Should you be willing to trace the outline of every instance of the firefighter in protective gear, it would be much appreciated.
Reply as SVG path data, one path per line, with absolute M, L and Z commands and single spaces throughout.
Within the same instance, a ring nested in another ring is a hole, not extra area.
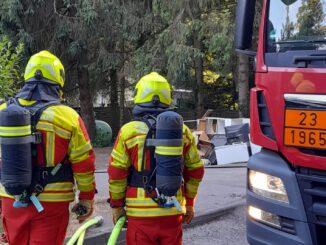
M 172 207 L 166 208 L 153 201 L 157 194 L 140 185 L 140 186 L 131 185 L 134 174 L 142 172 L 142 161 L 144 160 L 144 171 L 151 169 L 152 160 L 150 149 L 144 147 L 149 127 L 144 121 L 140 121 L 136 119 L 124 125 L 120 130 L 110 157 L 108 170 L 110 203 L 114 224 L 121 215 L 127 215 L 128 220 L 127 233 L 127 244 L 182 244 L 182 222 L 190 223 L 194 215 L 194 203 L 197 193 L 199 185 L 203 177 L 204 169 L 203 164 L 198 154 L 194 138 L 188 127 L 183 124 L 181 144 L 181 152 L 183 161 L 181 174 L 183 178 L 183 183 L 175 195 L 182 208 Z M 164 77 L 155 72 L 146 75 L 140 79 L 136 86 L 136 90 L 134 101 L 135 106 L 132 113 L 134 118 L 146 117 L 155 117 L 169 110 L 172 102 L 170 85 Z
M 13 208 L 13 198 L 5 192 L 4 187 L 0 186 L 0 194 L 2 198 L 2 218 L 4 229 L 11 245 L 34 245 L 38 244 L 57 245 L 63 244 L 69 219 L 69 203 L 75 200 L 74 186 L 75 182 L 79 191 L 79 205 L 84 205 L 86 212 L 77 218 L 82 222 L 93 213 L 93 201 L 95 192 L 94 167 L 95 156 L 83 121 L 76 111 L 66 105 L 60 104 L 65 78 L 64 68 L 60 60 L 54 55 L 47 51 L 42 51 L 31 56 L 26 67 L 24 75 L 25 84 L 15 98 L 18 104 L 23 107 L 28 107 L 41 102 L 59 102 L 44 109 L 36 125 L 36 129 L 41 135 L 41 143 L 36 145 L 36 153 L 32 160 L 33 168 L 37 169 L 32 173 L 39 177 L 41 181 L 45 181 L 50 170 L 61 164 L 67 171 L 60 176 L 58 183 L 54 180 L 46 184 L 43 190 L 37 197 L 44 209 L 41 213 L 32 205 L 22 208 Z M 8 104 L 4 103 L 0 106 L 0 110 L 5 109 Z

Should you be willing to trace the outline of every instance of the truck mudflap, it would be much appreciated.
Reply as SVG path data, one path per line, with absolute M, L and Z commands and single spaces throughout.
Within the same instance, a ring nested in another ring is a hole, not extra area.
M 306 214 L 295 171 L 291 167 L 278 153 L 263 148 L 260 152 L 254 155 L 249 159 L 248 164 L 247 195 L 247 211 L 250 209 L 260 210 L 265 215 L 272 217 L 276 220 L 278 225 L 274 225 L 268 222 L 264 222 L 264 218 L 261 220 L 255 217 L 247 212 L 247 219 L 246 223 L 247 227 L 247 239 L 249 244 L 256 245 L 266 244 L 270 245 L 273 244 L 297 245 L 301 244 L 308 245 L 318 244 L 313 241 L 307 220 Z M 259 194 L 250 187 L 249 183 L 249 171 L 251 170 L 277 177 L 281 179 L 288 197 L 288 202 L 276 200 L 276 199 Z

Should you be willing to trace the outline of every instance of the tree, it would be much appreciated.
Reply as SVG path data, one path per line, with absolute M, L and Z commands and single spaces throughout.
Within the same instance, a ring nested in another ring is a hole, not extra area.
M 299 8 L 297 15 L 297 21 L 298 37 L 323 36 L 322 37 L 325 35 L 325 31 L 323 27 L 324 17 L 325 19 L 325 14 L 323 11 L 323 1 L 317 0 L 302 0 L 302 4 Z
M 254 77 L 253 71 L 251 70 L 252 66 L 250 62 L 248 57 L 244 55 L 239 53 L 238 55 L 237 70 L 236 74 L 237 78 L 238 103 L 239 109 L 239 117 L 249 117 L 249 90 L 251 82 L 249 79 L 251 76 Z M 255 12 L 256 14 L 254 20 L 252 45 L 255 49 L 258 41 L 258 33 L 260 24 L 260 20 L 262 8 L 262 0 L 256 1 Z
M 289 11 L 289 6 L 286 6 L 286 12 L 287 14 L 285 24 L 282 25 L 281 36 L 281 40 L 288 40 L 292 38 L 293 38 L 294 34 L 295 27 L 294 23 L 290 20 Z
M 23 80 L 23 77 L 19 66 L 20 60 L 23 50 L 23 44 L 19 43 L 15 48 L 14 46 L 7 36 L 2 36 L 0 40 L 0 67 L 1 71 L 0 78 L 0 98 L 7 99 L 15 94 L 18 88 L 18 84 Z
M 88 36 L 80 34 L 89 33 L 86 28 L 94 16 L 89 14 L 94 9 L 90 9 L 88 5 L 82 5 L 81 13 L 76 11 L 76 5 L 70 3 L 73 1 L 49 0 L 3 0 L 0 4 L 0 32 L 8 35 L 16 42 L 22 42 L 25 46 L 25 63 L 31 55 L 41 50 L 46 49 L 57 55 L 65 66 L 67 76 L 65 82 L 68 88 L 72 82 L 77 81 L 79 90 L 81 111 L 83 117 L 91 139 L 94 139 L 95 133 L 95 123 L 92 105 L 92 98 L 89 84 L 87 48 L 84 44 Z M 63 15 L 66 10 L 69 16 Z M 65 9 L 65 3 L 70 6 Z M 77 14 L 81 15 L 75 16 Z
M 212 98 L 206 96 L 207 88 L 205 85 L 204 73 L 211 70 L 216 71 L 223 79 L 234 70 L 235 66 L 231 58 L 235 56 L 232 47 L 233 39 L 233 24 L 235 1 L 222 1 L 184 0 L 182 1 L 153 1 L 153 12 L 160 17 L 165 26 L 162 32 L 158 34 L 151 44 L 151 47 L 146 47 L 147 53 L 143 52 L 138 52 L 140 55 L 136 62 L 141 59 L 144 66 L 162 73 L 177 87 L 190 88 L 194 90 L 195 94 L 194 99 L 196 106 L 197 116 L 201 116 L 206 108 L 205 104 Z M 222 82 L 221 78 L 218 82 Z
M 234 97 L 235 79 L 231 74 L 237 69 L 234 60 L 235 56 L 232 45 L 233 41 L 233 23 L 236 0 L 178 0 L 174 1 L 164 0 L 109 0 L 2 0 L 0 4 L 0 31 L 9 35 L 15 40 L 22 40 L 26 46 L 25 62 L 30 55 L 41 49 L 48 49 L 59 56 L 66 68 L 66 82 L 64 90 L 68 103 L 81 107 L 81 113 L 92 138 L 95 130 L 92 100 L 98 95 L 109 95 L 111 106 L 120 107 L 120 122 L 123 123 L 124 99 L 125 89 L 129 88 L 134 85 L 142 75 L 151 71 L 156 71 L 167 77 L 174 87 L 194 89 L 197 114 L 200 117 L 208 105 L 212 106 L 211 100 L 215 102 L 216 107 L 236 108 L 235 101 L 227 98 Z M 212 78 L 215 84 L 206 84 Z M 218 78 L 214 75 L 209 78 L 208 74 L 217 74 Z M 213 94 L 212 89 L 216 89 L 215 98 Z M 79 102 L 76 96 L 79 92 Z M 228 88 L 222 90 L 223 85 Z M 224 101 L 230 102 L 228 106 Z
M 249 99 L 248 101 L 249 95 L 249 60 L 247 56 L 243 54 L 238 54 L 238 92 L 239 96 L 238 100 L 239 102 L 239 117 L 248 117 L 249 113 L 249 103 L 248 105 Z

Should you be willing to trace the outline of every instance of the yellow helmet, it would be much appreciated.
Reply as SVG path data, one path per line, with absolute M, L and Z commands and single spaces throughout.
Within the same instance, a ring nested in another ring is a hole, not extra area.
M 45 79 L 58 84 L 62 87 L 64 86 L 64 81 L 65 77 L 64 68 L 60 60 L 54 55 L 48 51 L 44 50 L 40 52 L 33 55 L 29 60 L 25 70 L 24 77 L 25 81 L 26 81 L 32 78 L 36 78 L 38 80 Z
M 171 93 L 171 89 L 169 84 L 167 80 L 162 76 L 155 72 L 152 72 L 142 77 L 138 82 L 135 87 L 136 91 L 134 99 L 134 103 L 137 104 L 151 103 L 151 102 L 155 105 L 157 105 L 161 103 L 169 106 L 172 102 Z

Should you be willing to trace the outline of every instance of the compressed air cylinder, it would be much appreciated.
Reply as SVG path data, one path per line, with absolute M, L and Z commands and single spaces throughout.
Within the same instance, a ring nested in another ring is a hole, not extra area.
M 31 116 L 28 110 L 15 104 L 10 104 L 9 106 L 0 112 L 0 136 L 2 165 L 1 168 L 1 183 L 9 194 L 14 195 L 20 195 L 24 190 L 30 186 L 32 177 L 31 136 Z
M 182 141 L 183 137 L 183 119 L 178 113 L 170 111 L 162 113 L 158 115 L 156 125 L 156 132 L 155 137 L 157 144 L 155 148 L 156 168 L 156 186 L 159 191 L 166 196 L 174 196 L 181 185 L 182 181 L 182 161 L 183 145 Z

